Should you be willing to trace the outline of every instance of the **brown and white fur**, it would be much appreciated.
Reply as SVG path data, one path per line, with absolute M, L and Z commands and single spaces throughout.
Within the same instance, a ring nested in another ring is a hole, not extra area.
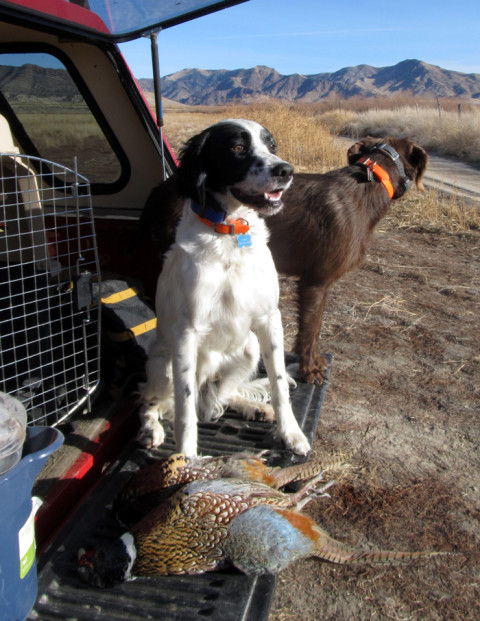
M 323 381 L 327 359 L 319 353 L 318 342 L 327 295 L 332 284 L 346 273 L 358 267 L 363 260 L 374 228 L 386 213 L 391 201 L 383 185 L 376 180 L 369 181 L 367 170 L 356 163 L 360 157 L 367 155 L 376 160 L 389 174 L 394 190 L 393 200 L 400 198 L 408 190 L 406 180 L 416 183 L 418 189 L 424 189 L 421 181 L 428 159 L 425 150 L 410 139 L 389 137 L 382 139 L 368 137 L 352 145 L 348 151 L 348 166 L 322 174 L 295 174 L 293 183 L 283 197 L 284 209 L 265 220 L 270 232 L 269 246 L 278 272 L 298 277 L 298 308 L 299 326 L 295 348 L 299 358 L 301 374 L 306 381 L 314 382 Z M 181 211 L 181 192 L 178 186 L 178 175 L 175 174 L 153 191 L 142 216 L 143 224 L 155 237 L 161 252 L 166 250 L 173 242 L 175 227 Z M 384 142 L 396 150 L 404 170 L 404 178 L 391 158 L 380 150 L 374 150 Z
M 188 141 L 182 153 L 178 175 L 178 186 L 183 197 L 183 215 L 177 228 L 175 243 L 168 252 L 158 281 L 156 294 L 157 336 L 146 365 L 147 382 L 141 389 L 142 400 L 139 440 L 148 447 L 163 443 L 164 433 L 160 420 L 174 412 L 176 448 L 190 457 L 197 453 L 197 417 L 204 421 L 216 420 L 228 405 L 250 419 L 260 412 L 267 418 L 276 417 L 278 435 L 292 451 L 305 455 L 310 446 L 292 412 L 289 394 L 289 382 L 284 363 L 282 323 L 278 306 L 279 291 L 277 274 L 267 242 L 269 235 L 263 216 L 270 216 L 282 208 L 282 194 L 291 184 L 293 168 L 276 155 L 276 147 L 271 134 L 255 122 L 242 120 L 227 120 L 213 125 Z M 192 202 L 212 212 L 225 212 L 225 219 L 245 218 L 250 225 L 251 247 L 239 247 L 235 235 L 220 234 L 204 224 L 192 209 Z M 265 403 L 268 394 L 263 385 L 251 381 L 262 353 L 270 386 L 272 405 Z

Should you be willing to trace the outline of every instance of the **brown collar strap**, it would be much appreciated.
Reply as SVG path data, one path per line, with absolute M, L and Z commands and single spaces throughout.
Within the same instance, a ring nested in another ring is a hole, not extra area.
M 380 181 L 387 191 L 390 198 L 393 198 L 394 192 L 395 192 L 388 173 L 369 157 L 362 157 L 355 163 L 365 166 L 369 172 L 369 180 L 371 180 L 373 175 Z

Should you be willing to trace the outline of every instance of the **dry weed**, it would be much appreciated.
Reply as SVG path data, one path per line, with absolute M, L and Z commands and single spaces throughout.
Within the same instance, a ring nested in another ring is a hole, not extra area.
M 429 189 L 424 192 L 414 190 L 409 192 L 401 199 L 395 202 L 386 217 L 385 222 L 397 228 L 406 228 L 421 227 L 433 230 L 441 230 L 451 232 L 457 232 L 480 229 L 480 211 L 466 199 L 454 193 L 448 194 L 433 189 Z
M 334 135 L 342 135 L 347 134 L 348 129 L 357 117 L 356 113 L 350 110 L 340 109 L 333 110 L 330 110 L 324 113 L 319 116 L 320 120 L 327 126 Z M 359 137 L 352 132 L 349 134 L 355 138 Z
M 297 171 L 322 172 L 335 167 L 345 165 L 346 161 L 345 151 L 335 143 L 327 126 L 309 108 L 303 108 L 297 111 L 295 105 L 278 102 L 264 102 L 266 103 L 241 104 L 198 111 L 195 109 L 188 113 L 174 109 L 165 111 L 165 131 L 170 143 L 177 153 L 186 139 L 213 123 L 226 118 L 245 118 L 254 120 L 269 129 L 277 141 L 279 155 L 290 162 Z
M 374 309 L 379 309 L 384 313 L 394 315 L 406 314 L 409 316 L 415 316 L 416 314 L 410 311 L 405 308 L 406 301 L 401 297 L 390 294 L 386 294 L 381 298 L 372 302 L 357 302 L 354 306 L 354 310 L 356 306 L 366 308 L 366 312 L 364 316 L 363 321 L 367 320 Z
M 307 108 L 296 109 L 295 105 L 278 102 L 270 102 L 266 104 L 257 103 L 246 106 L 234 106 L 234 117 L 251 118 L 268 128 L 275 137 L 279 148 L 279 154 L 290 162 L 298 172 L 323 172 L 346 164 L 346 157 L 344 149 L 336 145 L 327 126 Z
M 480 586 L 475 577 L 479 562 L 478 541 L 468 529 L 463 530 L 459 525 L 480 517 L 457 491 L 432 478 L 423 478 L 398 480 L 393 487 L 384 487 L 376 470 L 381 472 L 383 464 L 370 461 L 369 467 L 352 470 L 330 489 L 331 501 L 312 507 L 313 515 L 331 535 L 355 545 L 372 545 L 378 548 L 412 550 L 432 550 L 450 552 L 450 555 L 412 564 L 409 568 L 364 568 L 346 567 L 337 572 L 336 579 L 343 578 L 354 582 L 358 598 L 365 601 L 371 598 L 376 602 L 379 618 L 427 619 L 433 610 L 437 610 L 438 618 L 474 619 L 479 610 L 474 613 L 470 607 L 472 601 L 478 601 Z M 437 585 L 444 585 L 440 598 L 438 587 L 433 589 L 430 582 L 432 570 L 436 574 Z M 385 590 L 384 597 L 378 599 L 378 580 Z M 416 581 L 406 578 L 412 573 L 416 573 Z M 458 617 L 443 616 L 451 614 L 453 609 Z M 363 462 L 358 453 L 358 466 Z
M 229 115 L 224 108 L 219 108 L 215 107 L 209 111 L 193 109 L 188 109 L 188 112 L 174 108 L 172 109 L 166 108 L 164 112 L 164 131 L 167 139 L 175 154 L 178 155 L 182 147 L 189 138 L 198 133 L 210 125 L 228 117 Z
M 414 95 L 408 92 L 402 92 L 400 93 L 368 97 L 358 95 L 346 99 L 342 99 L 337 96 L 332 96 L 317 102 L 305 103 L 299 103 L 298 106 L 307 106 L 314 110 L 319 114 L 333 110 L 334 111 L 340 110 L 358 113 L 365 112 L 371 110 L 398 110 L 402 108 L 409 107 L 417 109 L 429 109 L 438 111 L 439 105 L 442 111 L 454 112 L 458 114 L 459 106 L 461 106 L 461 110 L 467 112 L 478 109 L 475 100 L 470 102 L 462 98 L 442 98 Z
M 438 153 L 456 156 L 466 161 L 475 162 L 480 162 L 480 110 L 464 111 L 461 115 L 455 112 L 446 110 L 442 111 L 407 106 L 400 109 L 390 110 L 374 109 L 357 114 L 356 118 L 345 124 L 344 132 L 354 137 L 368 135 L 381 137 L 387 135 L 392 135 L 402 137 L 407 135 L 428 150 L 434 150 Z

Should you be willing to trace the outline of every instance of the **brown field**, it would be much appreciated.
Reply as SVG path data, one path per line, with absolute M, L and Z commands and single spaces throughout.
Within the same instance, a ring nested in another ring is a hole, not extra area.
M 480 428 L 478 421 L 480 398 L 480 331 L 478 325 L 480 278 L 480 240 L 478 212 L 455 197 L 445 198 L 430 190 L 424 195 L 414 190 L 395 204 L 377 230 L 363 266 L 336 283 L 328 299 L 320 345 L 334 356 L 329 385 L 313 449 L 317 455 L 351 454 L 348 467 L 330 490 L 332 499 L 313 500 L 306 510 L 335 537 L 353 543 L 369 543 L 389 549 L 430 549 L 450 551 L 454 554 L 399 567 L 368 567 L 336 566 L 313 560 L 300 561 L 281 574 L 270 617 L 271 621 L 354 620 L 480 620 Z M 165 133 L 176 149 L 192 134 L 223 117 L 248 117 L 265 124 L 277 138 L 280 155 L 294 164 L 297 170 L 317 171 L 345 164 L 345 156 L 314 107 L 258 105 L 209 110 L 165 108 Z M 294 280 L 281 277 L 281 304 L 287 349 L 291 348 L 296 328 Z

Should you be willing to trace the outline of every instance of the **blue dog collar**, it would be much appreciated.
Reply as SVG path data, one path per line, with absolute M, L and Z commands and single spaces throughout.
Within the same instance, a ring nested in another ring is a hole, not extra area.
M 219 223 L 224 221 L 226 216 L 226 212 L 211 209 L 206 206 L 202 206 L 196 202 L 192 200 L 191 203 L 191 207 L 192 211 L 201 217 L 212 222 Z

